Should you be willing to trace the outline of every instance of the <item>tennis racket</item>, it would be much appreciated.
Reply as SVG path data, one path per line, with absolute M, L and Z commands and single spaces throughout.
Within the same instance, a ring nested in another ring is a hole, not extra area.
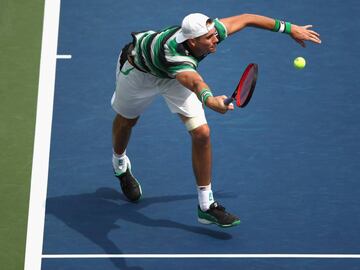
M 224 100 L 224 105 L 228 105 L 233 101 L 235 100 L 238 107 L 244 107 L 247 105 L 251 98 L 255 88 L 257 79 L 258 71 L 258 65 L 254 63 L 250 63 L 246 68 L 242 75 L 240 80 L 236 88 L 231 97 L 229 97 Z

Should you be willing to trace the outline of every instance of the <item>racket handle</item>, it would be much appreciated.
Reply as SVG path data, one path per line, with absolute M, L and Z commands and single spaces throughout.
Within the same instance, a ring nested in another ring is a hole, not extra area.
M 225 99 L 224 102 L 225 105 L 229 105 L 233 100 L 233 98 L 231 97 L 229 97 Z

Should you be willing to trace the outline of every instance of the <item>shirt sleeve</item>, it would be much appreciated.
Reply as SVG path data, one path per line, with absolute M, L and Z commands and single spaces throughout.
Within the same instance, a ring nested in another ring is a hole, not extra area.
M 219 43 L 225 39 L 227 38 L 227 30 L 224 24 L 217 18 L 215 20 L 214 18 L 215 27 L 217 31 L 218 35 Z
M 198 60 L 188 54 L 184 47 L 176 43 L 175 39 L 168 42 L 170 43 L 164 45 L 164 55 L 163 59 L 164 67 L 169 76 L 175 78 L 178 73 L 186 71 L 192 71 L 196 72 L 198 64 Z
M 197 72 L 195 67 L 193 65 L 185 63 L 183 63 L 183 64 L 175 66 L 170 67 L 168 70 L 169 73 L 175 78 L 177 74 L 181 73 L 182 72 L 189 71 L 193 72 Z

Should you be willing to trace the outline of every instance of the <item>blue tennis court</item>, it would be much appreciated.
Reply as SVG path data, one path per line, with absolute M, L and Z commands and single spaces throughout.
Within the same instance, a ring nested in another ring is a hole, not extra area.
M 360 269 L 360 201 L 360 148 L 359 135 L 360 99 L 359 54 L 360 38 L 355 32 L 359 23 L 360 2 L 352 0 L 341 3 L 333 0 L 299 1 L 232 1 L 166 1 L 62 0 L 60 13 L 49 166 L 41 269 L 184 269 L 188 267 L 196 269 Z M 114 89 L 117 56 L 122 46 L 131 40 L 130 32 L 181 24 L 182 17 L 193 12 L 202 12 L 216 19 L 243 13 L 254 13 L 287 20 L 300 25 L 311 24 L 321 35 L 322 45 L 309 44 L 305 50 L 285 35 L 249 28 L 229 38 L 219 45 L 217 53 L 206 58 L 200 65 L 200 71 L 216 95 L 231 93 L 242 71 L 250 61 L 259 64 L 259 76 L 256 90 L 250 104 L 245 108 L 221 115 L 207 109 L 207 118 L 212 131 L 213 159 L 213 188 L 216 199 L 242 218 L 239 226 L 227 229 L 197 223 L 197 194 L 191 163 L 191 141 L 186 129 L 176 115 L 170 113 L 163 99 L 159 97 L 142 116 L 134 130 L 128 150 L 135 174 L 141 182 L 144 196 L 138 204 L 132 204 L 125 200 L 112 170 L 111 126 L 114 114 L 109 103 Z M 307 67 L 300 71 L 292 67 L 292 60 L 298 56 L 306 57 Z

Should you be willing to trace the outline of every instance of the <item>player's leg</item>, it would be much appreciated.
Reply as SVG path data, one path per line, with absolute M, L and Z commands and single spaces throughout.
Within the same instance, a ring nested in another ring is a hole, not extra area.
M 188 117 L 178 114 L 186 126 L 191 136 L 192 142 L 192 161 L 193 169 L 197 185 L 200 186 L 206 186 L 210 185 L 211 179 L 212 154 L 210 136 L 210 129 L 206 121 L 205 115 L 194 117 Z
M 141 197 L 142 193 L 141 185 L 133 175 L 131 169 L 131 164 L 130 160 L 126 154 L 126 148 L 128 144 L 131 134 L 131 130 L 135 125 L 137 121 L 138 117 L 134 119 L 128 119 L 124 117 L 118 114 L 114 118 L 112 131 L 113 143 L 113 153 L 112 162 L 113 166 L 114 174 L 118 179 L 123 193 L 130 201 L 134 202 L 138 201 Z
M 128 167 L 131 168 L 131 164 L 129 159 L 126 154 L 126 149 L 130 139 L 132 129 L 135 125 L 139 117 L 133 119 L 129 119 L 124 117 L 117 113 L 113 121 L 112 132 L 113 154 L 112 160 L 114 172 L 117 177 L 121 176 L 127 172 Z
M 132 129 L 136 124 L 139 117 L 138 117 L 134 119 L 129 119 L 122 116 L 120 114 L 116 114 L 116 115 L 113 121 L 112 131 L 112 135 L 113 149 L 115 154 L 120 155 L 125 152 L 126 149 L 130 139 Z
M 207 123 L 202 105 L 194 93 L 182 86 L 174 79 L 168 86 L 168 90 L 163 95 L 170 110 L 174 113 L 178 113 L 190 134 L 192 142 L 192 158 L 194 174 L 196 179 L 199 205 L 198 208 L 198 220 L 202 223 L 210 224 L 214 223 L 220 226 L 225 227 L 237 225 L 240 221 L 237 217 L 225 211 L 225 208 L 218 204 L 214 199 L 211 187 L 212 156 L 210 134 L 210 129 Z
M 119 180 L 123 193 L 130 201 L 135 202 L 139 200 L 142 194 L 141 186 L 132 173 L 130 160 L 127 155 L 126 149 L 130 139 L 132 129 L 135 125 L 139 117 L 151 102 L 158 92 L 152 86 L 152 79 L 149 74 L 146 74 L 137 70 L 127 61 L 122 66 L 118 65 L 116 73 L 116 88 L 113 96 L 111 102 L 113 108 L 117 114 L 113 121 L 112 133 L 113 151 L 112 161 L 114 173 Z
M 199 203 L 198 208 L 198 222 L 205 224 L 210 224 L 214 223 L 222 227 L 229 227 L 234 226 L 240 223 L 240 221 L 238 217 L 225 211 L 225 208 L 215 201 L 211 187 L 212 154 L 211 149 L 210 130 L 208 124 L 203 124 L 199 126 L 191 124 L 191 122 L 200 123 L 202 122 L 195 119 L 198 117 L 187 117 L 180 115 L 187 128 L 193 126 L 193 130 L 188 128 L 192 141 L 192 152 L 193 168 L 197 184 L 198 198 Z

